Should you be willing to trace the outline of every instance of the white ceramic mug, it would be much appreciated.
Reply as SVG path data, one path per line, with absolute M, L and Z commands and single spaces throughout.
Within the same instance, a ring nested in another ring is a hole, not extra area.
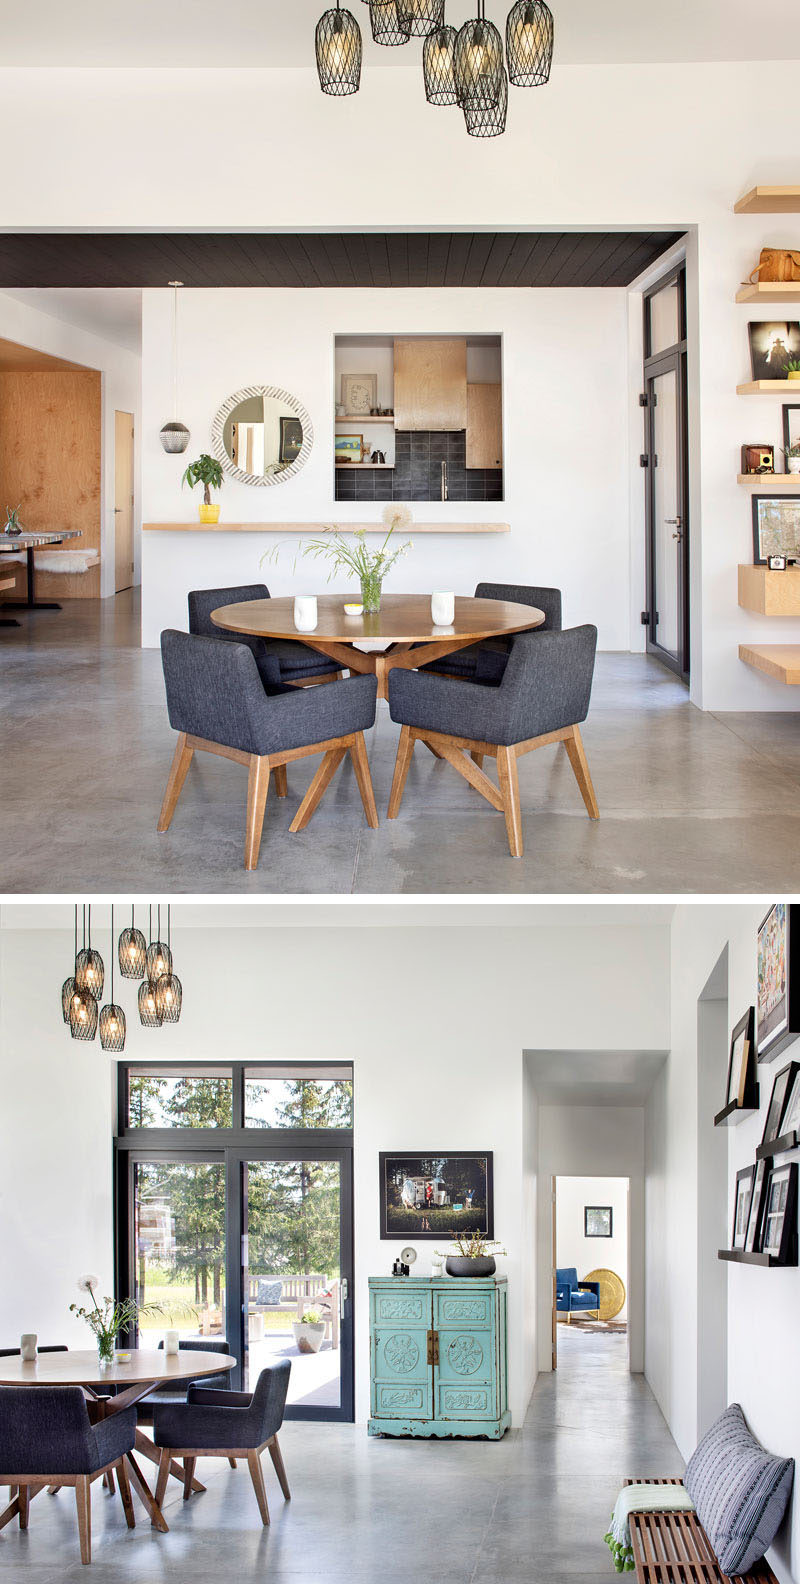
M 21 1334 L 20 1343 L 20 1347 L 21 1357 L 23 1361 L 34 1361 L 37 1356 L 37 1335 L 32 1333 Z
M 318 618 L 317 603 L 317 597 L 312 595 L 296 596 L 294 603 L 294 620 L 296 628 L 301 631 L 310 632 L 316 628 Z
M 179 1351 L 179 1333 L 177 1329 L 169 1329 L 165 1331 L 164 1348 L 166 1355 L 177 1355 Z
M 431 612 L 434 625 L 439 626 L 450 626 L 454 620 L 454 605 L 455 597 L 453 593 L 437 591 L 431 595 Z

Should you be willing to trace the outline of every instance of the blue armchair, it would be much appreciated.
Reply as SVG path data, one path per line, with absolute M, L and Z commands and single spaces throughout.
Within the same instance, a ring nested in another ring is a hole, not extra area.
M 556 1313 L 565 1313 L 569 1321 L 573 1313 L 583 1313 L 590 1312 L 599 1316 L 600 1287 L 598 1282 L 578 1282 L 576 1267 L 556 1268 Z

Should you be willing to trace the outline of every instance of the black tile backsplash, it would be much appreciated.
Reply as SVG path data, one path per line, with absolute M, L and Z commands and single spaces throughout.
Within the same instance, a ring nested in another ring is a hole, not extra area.
M 447 464 L 448 501 L 499 501 L 503 499 L 503 469 L 467 469 L 465 464 L 466 448 L 466 431 L 409 432 L 397 431 L 395 435 L 395 463 L 392 469 L 349 468 L 347 464 L 335 468 L 335 499 L 346 501 L 439 501 L 441 497 L 441 466 L 443 459 Z

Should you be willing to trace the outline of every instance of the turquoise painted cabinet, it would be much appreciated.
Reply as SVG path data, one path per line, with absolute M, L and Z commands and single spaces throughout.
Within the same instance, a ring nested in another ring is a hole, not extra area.
M 507 1374 L 507 1283 L 504 1277 L 480 1278 L 370 1278 L 370 1327 L 371 1393 L 369 1433 L 426 1436 L 485 1436 L 498 1439 L 509 1426 Z

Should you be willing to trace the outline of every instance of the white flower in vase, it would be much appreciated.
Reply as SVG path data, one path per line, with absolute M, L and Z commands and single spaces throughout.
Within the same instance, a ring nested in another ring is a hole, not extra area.
M 92 1293 L 97 1289 L 99 1289 L 101 1280 L 100 1277 L 92 1273 L 80 1275 L 76 1284 L 79 1291 L 83 1292 Z

